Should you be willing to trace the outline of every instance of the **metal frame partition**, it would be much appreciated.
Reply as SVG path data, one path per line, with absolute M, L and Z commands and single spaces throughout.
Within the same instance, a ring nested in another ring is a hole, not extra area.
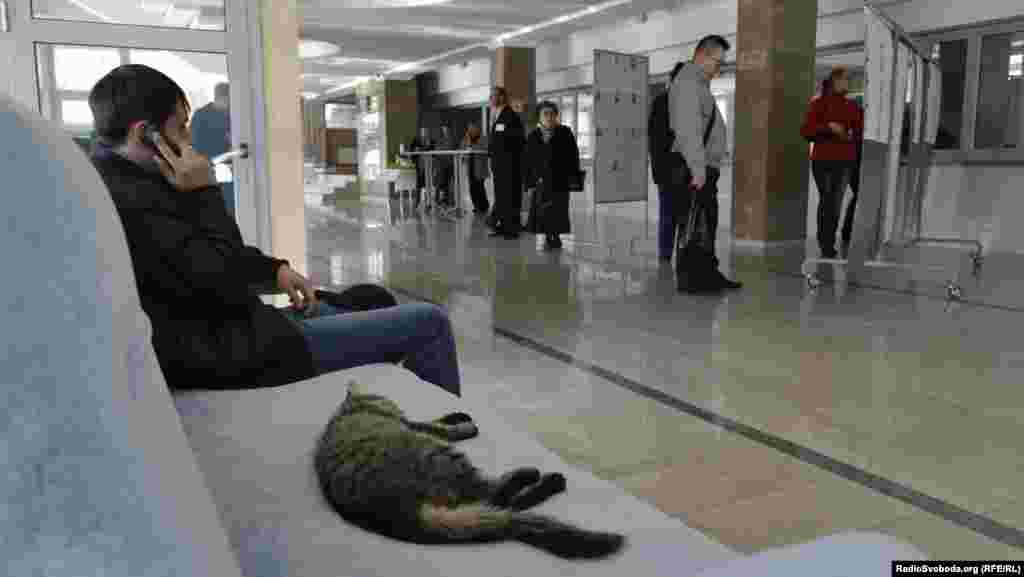
M 847 280 L 853 284 L 869 268 L 916 270 L 947 272 L 944 267 L 914 265 L 882 259 L 887 248 L 931 244 L 967 245 L 976 247 L 972 257 L 974 275 L 978 274 L 982 261 L 982 246 L 977 240 L 922 237 L 923 199 L 927 191 L 931 162 L 941 108 L 941 72 L 928 54 L 896 23 L 875 6 L 866 3 L 864 10 L 866 58 L 866 113 L 858 204 L 850 247 L 845 259 L 806 258 L 801 269 L 812 291 L 823 283 L 809 267 L 819 264 L 841 265 L 847 267 Z M 962 292 L 957 272 L 945 279 L 946 296 L 951 300 L 960 300 Z M 909 102 L 910 110 L 906 163 L 901 173 L 901 153 L 905 110 Z M 887 220 L 893 222 L 889 228 L 884 227 Z

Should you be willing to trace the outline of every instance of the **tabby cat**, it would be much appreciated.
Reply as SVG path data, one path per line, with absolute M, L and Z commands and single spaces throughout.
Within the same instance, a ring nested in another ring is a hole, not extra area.
M 350 383 L 348 396 L 328 424 L 316 448 L 314 463 L 320 486 L 328 502 L 345 520 L 370 531 L 404 541 L 422 544 L 477 543 L 516 540 L 568 559 L 600 558 L 615 554 L 626 542 L 622 535 L 584 530 L 542 515 L 522 512 L 567 489 L 564 476 L 556 473 L 543 474 L 535 468 L 520 468 L 494 479 L 472 466 L 468 458 L 448 443 L 475 437 L 479 431 L 468 414 L 454 413 L 430 422 L 409 421 L 394 401 L 369 393 L 356 383 Z

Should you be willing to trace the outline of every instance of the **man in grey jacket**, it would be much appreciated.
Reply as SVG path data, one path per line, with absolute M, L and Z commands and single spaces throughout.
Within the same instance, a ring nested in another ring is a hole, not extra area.
M 704 38 L 699 42 L 692 61 L 685 64 L 675 77 L 669 89 L 669 108 L 670 124 L 675 136 L 673 150 L 682 156 L 686 165 L 674 182 L 680 228 L 685 227 L 691 209 L 703 211 L 705 226 L 699 228 L 702 247 L 713 263 L 711 270 L 693 270 L 697 264 L 680 252 L 676 260 L 677 282 L 679 290 L 691 293 L 717 292 L 726 289 L 739 289 L 742 285 L 726 278 L 718 269 L 718 258 L 714 257 L 718 215 L 717 184 L 720 174 L 720 167 L 726 153 L 726 127 L 710 90 L 710 81 L 719 75 L 724 55 L 731 47 L 722 36 L 712 35 Z

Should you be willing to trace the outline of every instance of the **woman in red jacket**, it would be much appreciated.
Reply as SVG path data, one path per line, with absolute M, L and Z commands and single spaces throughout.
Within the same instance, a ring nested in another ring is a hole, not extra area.
M 818 213 L 818 241 L 822 258 L 836 258 L 835 238 L 845 190 L 856 170 L 857 152 L 863 133 L 864 115 L 860 107 L 847 97 L 850 82 L 846 68 L 836 67 L 823 85 L 822 95 L 812 100 L 801 130 L 803 136 L 814 143 L 811 155 L 813 173 L 820 197 Z

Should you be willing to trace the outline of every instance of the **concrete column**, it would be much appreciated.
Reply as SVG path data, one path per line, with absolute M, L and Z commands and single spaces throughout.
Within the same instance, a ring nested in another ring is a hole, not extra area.
M 508 94 L 510 104 L 521 114 L 524 124 L 528 127 L 536 124 L 536 68 L 535 49 L 524 47 L 509 47 L 503 46 L 496 49 L 493 69 L 494 73 L 493 84 L 504 87 Z
M 271 254 L 278 258 L 287 259 L 294 270 L 304 275 L 308 275 L 307 262 L 304 205 L 303 164 L 303 123 L 301 101 L 301 65 L 298 53 L 300 15 L 296 0 L 259 0 L 260 33 L 262 37 L 264 66 L 264 90 L 266 109 L 266 133 L 268 137 L 266 158 L 253 160 L 265 163 L 268 173 L 271 232 Z
M 417 136 L 418 118 L 418 108 L 417 85 L 416 80 L 386 80 L 384 87 L 384 100 L 382 114 L 382 132 L 384 139 L 382 150 L 382 165 L 388 168 L 397 168 L 396 160 L 401 144 L 408 145 Z
M 734 230 L 736 240 L 764 248 L 805 238 L 806 230 L 809 161 L 807 144 L 800 135 L 799 129 L 814 89 L 815 70 L 814 66 L 817 19 L 817 0 L 739 0 L 737 35 L 737 69 L 735 119 L 735 163 Z

